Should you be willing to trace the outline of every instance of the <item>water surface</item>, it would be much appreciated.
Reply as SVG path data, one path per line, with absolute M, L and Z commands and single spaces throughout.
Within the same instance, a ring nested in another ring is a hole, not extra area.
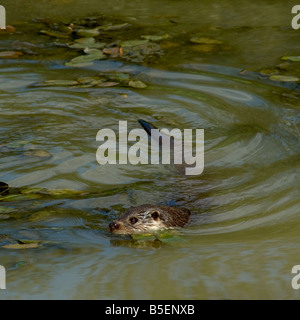
M 298 299 L 299 293 L 291 287 L 291 268 L 299 263 L 299 186 L 300 151 L 299 144 L 299 84 L 275 82 L 258 73 L 264 69 L 274 68 L 281 63 L 280 56 L 299 54 L 298 33 L 290 28 L 290 3 L 281 1 L 249 3 L 212 1 L 189 1 L 183 6 L 182 2 L 156 1 L 111 2 L 88 1 L 55 1 L 39 4 L 27 0 L 26 6 L 14 1 L 5 4 L 9 23 L 17 27 L 18 32 L 8 36 L 1 35 L 1 52 L 18 41 L 49 45 L 50 39 L 38 33 L 40 25 L 31 19 L 45 17 L 60 21 L 102 15 L 128 21 L 152 34 L 161 30 L 172 35 L 174 47 L 166 49 L 163 56 L 149 63 L 133 63 L 116 59 L 97 61 L 91 66 L 70 69 L 63 64 L 76 55 L 65 48 L 52 48 L 36 55 L 26 54 L 18 59 L 0 59 L 1 139 L 0 180 L 15 188 L 41 187 L 51 189 L 69 189 L 85 191 L 82 195 L 44 196 L 34 199 L 1 202 L 1 233 L 16 239 L 43 241 L 41 247 L 29 249 L 0 249 L 0 264 L 7 268 L 7 289 L 0 292 L 0 299 Z M 118 131 L 119 120 L 127 120 L 129 130 L 139 128 L 138 119 L 144 119 L 160 127 L 205 129 L 205 169 L 201 176 L 181 176 L 167 166 L 147 165 L 99 165 L 96 160 L 98 129 L 109 128 Z M 129 240 L 110 235 L 106 230 L 107 224 L 126 209 L 144 203 L 175 204 L 188 207 L 193 213 L 191 225 L 178 232 L 184 241 L 177 243 L 162 243 L 158 248 L 151 245 L 134 246 Z M 71 79 L 114 72 L 125 72 L 145 82 L 148 88 L 113 87 L 109 88 L 41 87 L 35 84 L 52 79 Z M 191 37 L 198 34 L 224 41 L 224 47 L 206 52 L 188 42 Z M 294 62 L 284 74 L 299 75 L 299 65 Z M 29 150 L 49 151 L 50 157 L 30 156 Z M 38 32 L 31 33 L 34 24 Z

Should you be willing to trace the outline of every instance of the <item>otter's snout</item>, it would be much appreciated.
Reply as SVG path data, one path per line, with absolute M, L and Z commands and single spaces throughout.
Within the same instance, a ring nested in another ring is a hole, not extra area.
M 117 229 L 119 229 L 120 225 L 118 222 L 114 221 L 110 223 L 109 226 L 110 231 L 112 232 Z

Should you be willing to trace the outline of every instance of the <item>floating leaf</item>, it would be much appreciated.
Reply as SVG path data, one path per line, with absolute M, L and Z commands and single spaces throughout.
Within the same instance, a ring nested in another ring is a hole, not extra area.
M 132 239 L 139 241 L 152 241 L 156 239 L 156 238 L 154 234 L 140 233 L 138 234 L 133 234 L 131 235 Z
M 4 245 L 3 244 L 2 248 L 11 249 L 26 249 L 37 248 L 41 246 L 42 245 L 36 242 L 32 242 L 34 243 L 16 243 Z
M 284 56 L 280 58 L 283 60 L 288 60 L 294 62 L 300 62 L 300 56 Z
M 293 76 L 277 75 L 273 75 L 269 77 L 270 80 L 284 82 L 296 82 L 300 81 L 300 78 Z
M 146 88 L 147 86 L 146 84 L 141 81 L 137 80 L 130 80 L 128 83 L 129 86 L 135 88 Z
M 20 56 L 24 54 L 23 53 L 18 51 L 4 51 L 0 52 L 0 58 L 3 58 L 12 59 L 20 57 Z
M 141 35 L 141 38 L 151 41 L 159 41 L 169 38 L 169 36 L 170 35 L 166 34 L 162 36 L 156 35 Z
M 103 52 L 100 50 L 92 48 L 86 48 L 85 47 L 84 52 L 87 54 L 98 57 L 99 58 L 100 58 L 104 57 Z
M 79 84 L 83 85 L 87 85 L 94 86 L 99 84 L 105 81 L 104 80 L 104 79 L 97 77 L 81 77 L 83 78 L 79 78 L 76 80 L 80 83 Z
M 202 44 L 223 44 L 223 42 L 219 40 L 213 39 L 206 37 L 194 37 L 189 40 L 193 43 Z
M 265 70 L 261 70 L 260 73 L 262 75 L 266 75 L 268 76 L 277 74 L 280 72 L 276 69 L 263 69 Z
M 288 61 L 281 63 L 279 65 L 275 66 L 281 70 L 285 70 L 284 71 L 288 70 L 288 69 L 291 65 L 292 64 Z
M 35 157 L 46 158 L 51 157 L 51 154 L 48 152 L 44 150 L 29 150 L 24 153 L 25 155 L 31 157 Z
M 108 31 L 118 30 L 129 27 L 130 26 L 132 26 L 128 23 L 122 23 L 124 24 L 112 25 L 98 27 L 99 30 Z
M 106 81 L 108 82 L 106 82 L 101 83 L 95 86 L 99 87 L 110 87 L 115 86 L 119 84 L 118 82 L 112 82 Z
M 149 42 L 149 41 L 145 39 L 143 40 L 133 40 L 123 41 L 120 43 L 121 47 L 132 47 L 141 45 L 145 44 Z
M 95 37 L 99 35 L 100 34 L 99 27 L 98 27 L 94 29 L 81 29 L 77 30 L 77 34 L 82 37 Z
M 80 64 L 94 61 L 95 60 L 100 59 L 96 56 L 92 55 L 82 55 L 78 56 L 72 59 L 69 65 L 71 64 L 72 65 Z
M 113 47 L 111 48 L 105 48 L 103 49 L 103 53 L 113 56 L 119 56 L 123 54 L 123 50 L 122 47 Z
M 161 247 L 162 243 L 161 241 L 157 240 L 137 240 L 132 239 L 128 240 L 111 240 L 110 244 L 116 247 L 123 246 L 137 249 L 138 248 L 150 248 L 157 249 Z
M 59 31 L 51 30 L 41 30 L 40 33 L 45 34 L 52 37 L 61 38 L 69 38 L 69 34 L 63 33 Z
M 181 244 L 186 244 L 187 242 L 187 240 L 182 237 L 177 230 L 167 229 L 166 230 L 162 230 L 157 233 L 156 235 L 158 240 L 159 240 L 164 243 L 172 244 L 176 245 Z
M 149 40 L 134 40 L 132 41 L 127 41 L 123 43 L 121 43 L 123 49 L 123 53 L 122 58 L 123 58 L 132 62 L 140 63 L 144 61 L 148 61 L 153 57 L 157 58 L 157 56 L 163 54 L 163 52 L 159 44 L 152 42 L 147 41 Z
M 67 26 L 65 25 L 60 25 L 59 28 L 60 31 L 66 34 L 70 34 L 74 31 L 73 27 L 74 29 L 74 25 L 72 22 L 71 24 Z
M 73 80 L 64 80 L 58 79 L 56 80 L 47 80 L 42 83 L 43 86 L 72 86 L 78 84 L 78 82 Z
M 83 51 L 88 54 L 84 55 L 81 55 L 76 57 L 71 60 L 72 61 L 64 64 L 67 66 L 75 66 L 79 64 L 81 65 L 87 63 L 89 63 L 96 60 L 102 59 L 106 57 L 103 53 L 103 52 L 97 49 L 88 49 L 88 48 Z
M 104 48 L 105 44 L 106 43 L 96 42 L 96 40 L 94 38 L 91 37 L 85 38 L 76 39 L 74 44 L 68 46 L 71 48 L 76 49 L 94 48 L 98 49 L 100 48 Z

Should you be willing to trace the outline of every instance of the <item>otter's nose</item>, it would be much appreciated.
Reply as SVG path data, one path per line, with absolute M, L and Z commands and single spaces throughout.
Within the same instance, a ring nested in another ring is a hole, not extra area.
M 109 226 L 110 230 L 112 231 L 119 228 L 120 225 L 118 225 L 120 224 L 114 221 L 110 223 Z

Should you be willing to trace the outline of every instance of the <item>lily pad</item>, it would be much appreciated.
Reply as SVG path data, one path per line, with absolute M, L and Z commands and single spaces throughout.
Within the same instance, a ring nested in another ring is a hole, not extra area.
M 153 234 L 145 234 L 147 233 L 143 234 L 144 233 L 140 234 L 135 234 L 131 235 L 132 239 L 139 241 L 152 241 L 156 239 L 156 236 Z
M 266 69 L 262 70 L 259 72 L 261 75 L 268 76 L 275 75 L 279 73 L 278 69 Z
M 78 84 L 78 82 L 73 80 L 68 80 L 58 79 L 56 80 L 47 80 L 42 83 L 43 86 L 72 86 Z
M 88 54 L 84 55 L 81 55 L 74 58 L 69 62 L 64 64 L 67 66 L 76 66 L 80 64 L 81 65 L 87 63 L 93 62 L 93 61 L 106 58 L 106 57 L 103 53 L 103 52 L 97 49 L 85 49 L 84 52 Z
M 86 55 L 81 55 L 76 57 L 71 60 L 71 64 L 73 65 L 76 64 L 80 64 L 88 62 L 93 62 L 91 61 L 97 60 L 101 57 L 97 55 L 92 55 L 88 54 Z
M 82 78 L 78 78 L 77 80 L 80 85 L 85 85 L 94 86 L 104 82 L 104 79 L 97 77 L 80 77 Z
M 300 81 L 300 78 L 294 76 L 278 75 L 273 75 L 269 77 L 270 80 L 284 82 L 296 82 Z
M 18 51 L 3 51 L 1 52 L 0 53 L 0 58 L 5 59 L 5 58 L 8 59 L 12 59 L 17 58 L 23 55 L 23 53 Z
M 119 85 L 119 83 L 117 82 L 113 82 L 108 81 L 95 85 L 98 87 L 110 87 Z
M 58 38 L 69 38 L 69 34 L 54 30 L 41 30 L 40 33 L 53 37 Z
M 159 44 L 152 42 L 147 41 L 149 40 L 137 40 L 133 41 L 129 41 L 124 43 L 124 47 L 121 42 L 121 44 L 123 49 L 123 53 L 122 58 L 131 62 L 136 63 L 147 62 L 151 61 L 154 57 L 156 60 L 158 56 L 163 54 L 163 50 Z
M 108 31 L 118 30 L 129 27 L 130 26 L 132 25 L 128 23 L 122 23 L 124 24 L 112 25 L 102 26 L 98 27 L 99 30 Z
M 169 38 L 169 36 L 170 35 L 166 34 L 161 36 L 157 35 L 141 35 L 141 38 L 151 41 L 159 41 Z
M 300 62 L 300 56 L 284 56 L 280 58 L 283 60 L 288 60 L 294 62 Z
M 105 48 L 103 49 L 103 53 L 113 56 L 121 56 L 123 54 L 123 50 L 122 47 L 113 47 L 111 48 Z
M 95 39 L 91 37 L 86 37 L 88 38 L 82 38 L 76 39 L 74 44 L 68 46 L 71 48 L 76 49 L 94 48 L 98 49 L 100 48 L 104 48 L 105 44 L 105 43 L 98 42 L 97 43 Z
M 51 154 L 48 152 L 44 150 L 30 150 L 23 153 L 27 156 L 32 157 L 47 158 L 51 157 Z
M 77 30 L 77 34 L 82 37 L 95 37 L 99 35 L 100 34 L 99 27 L 92 29 L 81 29 Z
M 135 88 L 146 88 L 147 86 L 146 84 L 141 81 L 137 80 L 130 80 L 128 83 L 129 86 Z
M 143 39 L 145 40 L 141 40 L 137 39 L 139 40 L 133 40 L 123 41 L 120 43 L 121 47 L 132 47 L 141 45 L 145 44 L 149 42 L 149 40 Z
M 34 243 L 15 243 L 4 245 L 3 244 L 2 248 L 11 249 L 26 249 L 37 248 L 41 246 L 41 244 L 36 242 L 32 242 Z

